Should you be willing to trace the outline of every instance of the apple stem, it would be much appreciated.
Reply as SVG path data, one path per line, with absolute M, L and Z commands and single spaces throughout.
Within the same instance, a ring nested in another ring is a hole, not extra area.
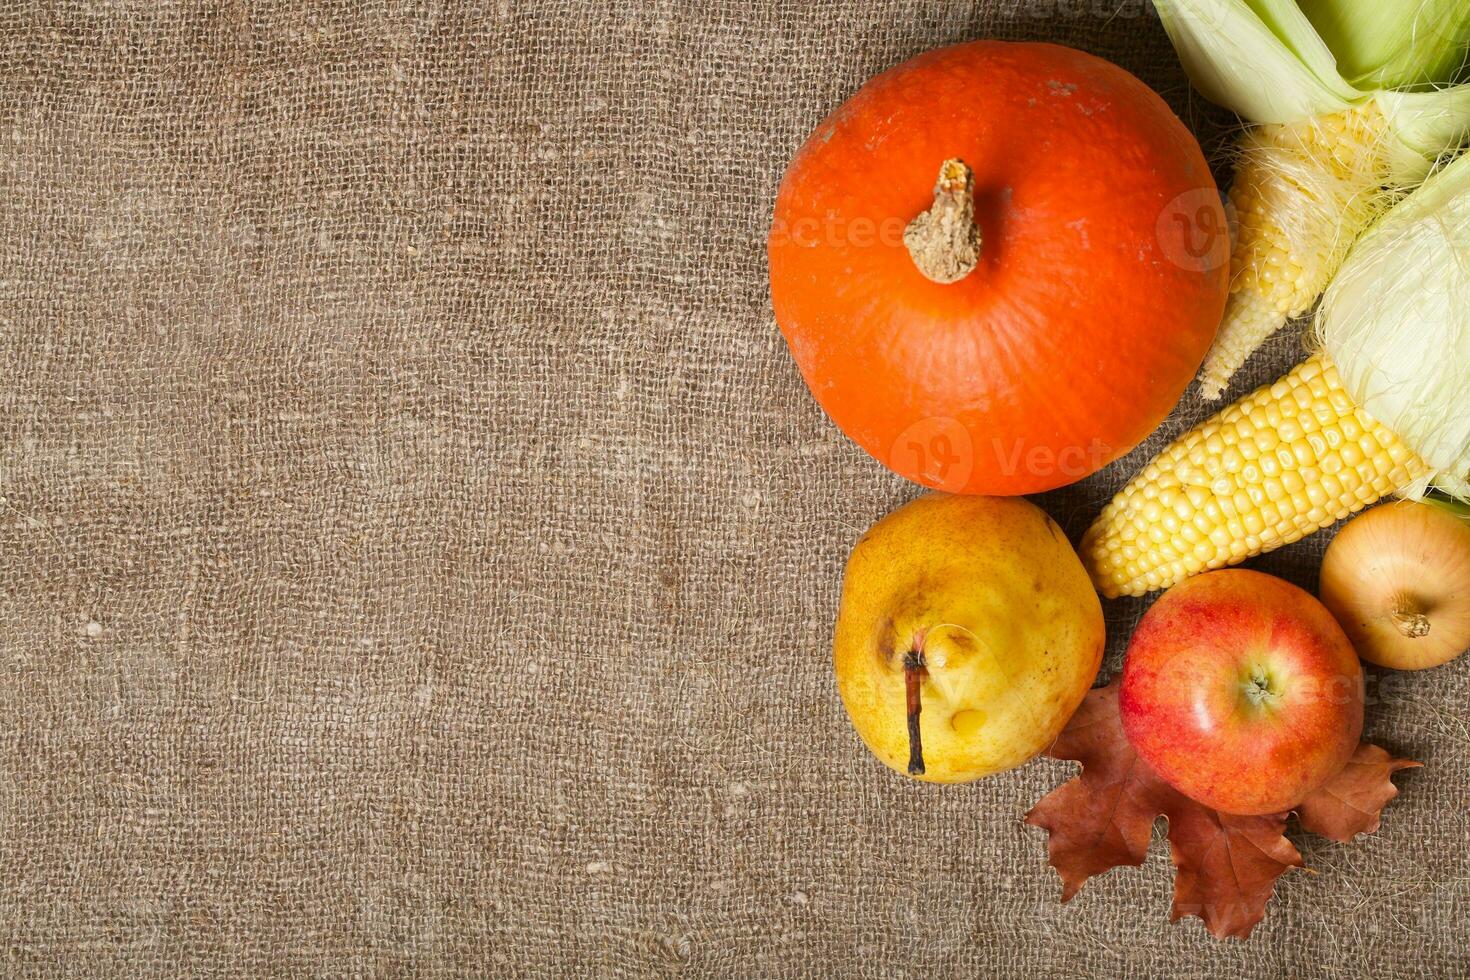
M 925 764 L 923 758 L 920 724 L 920 717 L 922 708 L 921 695 L 921 685 L 926 672 L 926 665 L 922 649 L 915 648 L 905 655 L 904 662 L 907 720 L 910 754 L 907 772 L 911 775 L 920 775 L 925 773 Z
M 1243 691 L 1246 698 L 1252 706 L 1259 708 L 1269 702 L 1274 701 L 1277 695 L 1267 674 L 1262 668 L 1258 667 L 1253 669 L 1251 677 L 1243 684 Z

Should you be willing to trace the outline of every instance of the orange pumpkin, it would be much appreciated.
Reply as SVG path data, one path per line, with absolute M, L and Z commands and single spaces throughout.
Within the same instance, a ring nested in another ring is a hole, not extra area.
M 980 41 L 928 52 L 873 79 L 818 127 L 794 158 L 780 187 L 768 246 L 773 310 L 806 382 L 825 411 L 858 444 L 899 474 L 933 488 L 981 495 L 1039 492 L 1081 479 L 1133 448 L 1167 416 L 1198 369 L 1221 317 L 1228 287 L 1229 235 L 1220 199 L 1197 142 L 1157 95 L 1124 69 L 1090 55 L 1057 45 Z

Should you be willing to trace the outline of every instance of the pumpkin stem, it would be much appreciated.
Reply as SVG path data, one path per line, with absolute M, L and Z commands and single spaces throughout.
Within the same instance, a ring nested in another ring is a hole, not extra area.
M 921 685 L 926 672 L 926 664 L 922 650 L 917 645 L 904 658 L 905 687 L 908 734 L 910 753 L 907 772 L 911 775 L 925 774 L 920 727 L 921 701 Z
M 1389 617 L 1397 629 L 1405 638 L 1419 638 L 1427 635 L 1430 630 L 1430 621 L 1414 600 L 1406 595 L 1401 595 L 1396 598 Z
M 951 157 L 941 165 L 934 191 L 934 202 L 931 208 L 914 218 L 907 227 L 903 237 L 906 248 L 919 271 L 930 280 L 942 284 L 954 283 L 968 275 L 978 264 L 981 240 L 979 229 L 974 219 L 974 173 L 961 159 Z

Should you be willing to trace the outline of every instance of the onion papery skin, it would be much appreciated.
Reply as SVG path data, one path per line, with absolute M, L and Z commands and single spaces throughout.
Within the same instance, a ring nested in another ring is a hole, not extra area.
M 1402 671 L 1428 669 L 1452 660 L 1470 648 L 1470 523 L 1448 511 L 1413 501 L 1396 501 L 1368 511 L 1344 525 L 1324 555 L 1319 586 L 1320 598 L 1339 621 L 1363 661 Z

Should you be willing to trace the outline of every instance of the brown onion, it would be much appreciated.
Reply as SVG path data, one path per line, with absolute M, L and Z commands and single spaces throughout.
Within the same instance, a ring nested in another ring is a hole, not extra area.
M 1408 671 L 1437 666 L 1457 657 L 1470 646 L 1470 523 L 1446 510 L 1417 502 L 1398 501 L 1371 510 L 1345 524 L 1326 551 L 1321 570 L 1319 595 L 1346 631 L 1363 660 L 1379 665 Z

